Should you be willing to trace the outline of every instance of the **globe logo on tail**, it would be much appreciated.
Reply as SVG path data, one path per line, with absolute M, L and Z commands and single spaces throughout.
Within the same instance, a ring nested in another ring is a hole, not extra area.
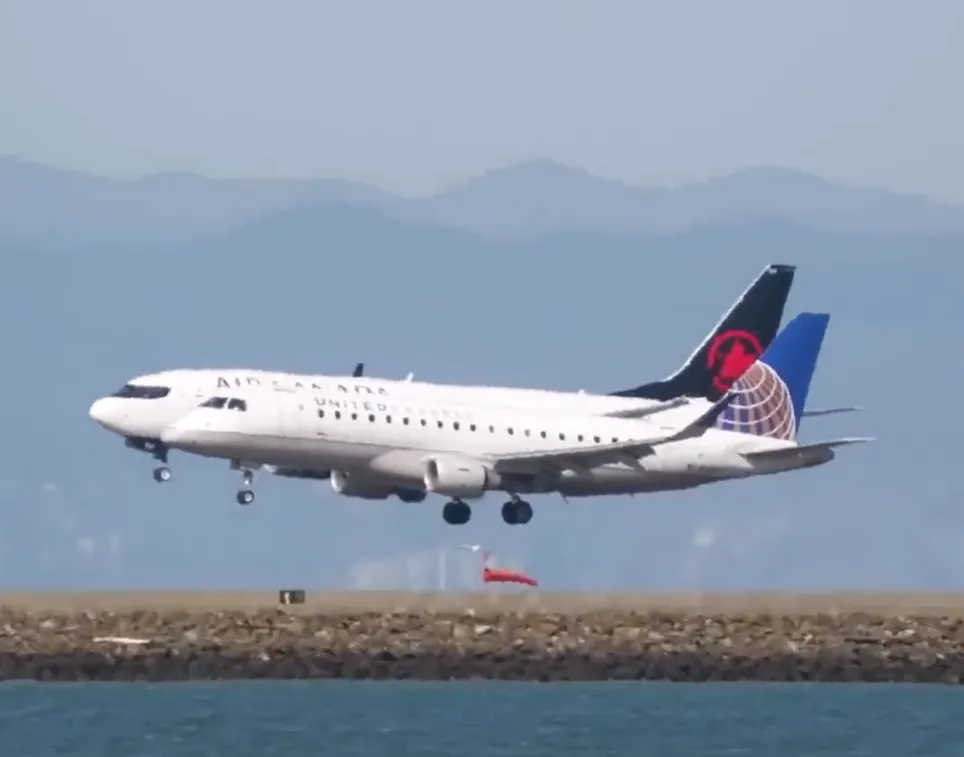
M 764 363 L 757 361 L 729 387 L 734 396 L 733 400 L 726 408 L 716 422 L 716 427 L 724 430 L 791 441 L 796 437 L 796 421 L 791 394 L 785 383 L 773 369 Z

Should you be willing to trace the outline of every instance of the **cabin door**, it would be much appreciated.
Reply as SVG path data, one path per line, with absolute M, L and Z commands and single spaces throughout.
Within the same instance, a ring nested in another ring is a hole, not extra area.
M 303 436 L 304 427 L 307 410 L 307 406 L 304 401 L 300 400 L 297 402 L 282 402 L 277 404 L 278 422 L 278 432 L 279 436 L 299 438 Z

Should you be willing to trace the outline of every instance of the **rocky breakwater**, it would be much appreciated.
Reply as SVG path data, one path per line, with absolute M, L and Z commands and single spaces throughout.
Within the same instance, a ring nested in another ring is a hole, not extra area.
M 0 609 L 0 679 L 73 680 L 161 680 L 276 678 L 384 678 L 437 679 L 484 678 L 535 680 L 666 679 L 680 681 L 735 680 L 913 681 L 959 683 L 964 675 L 964 621 L 951 617 L 884 617 L 864 613 L 711 615 L 677 612 L 598 611 L 576 614 L 479 611 L 447 612 L 422 611 L 314 613 L 263 610 L 246 612 L 206 611 L 46 612 Z

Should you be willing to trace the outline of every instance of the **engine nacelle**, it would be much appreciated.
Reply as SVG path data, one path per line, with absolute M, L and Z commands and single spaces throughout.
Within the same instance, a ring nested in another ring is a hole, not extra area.
M 393 493 L 393 486 L 368 479 L 363 476 L 351 475 L 341 471 L 332 471 L 330 479 L 333 490 L 337 493 L 345 496 L 371 500 L 385 500 Z
M 500 477 L 493 471 L 485 467 L 477 461 L 463 457 L 447 455 L 439 455 L 425 460 L 423 480 L 427 491 L 458 499 L 475 499 L 483 496 L 486 491 L 499 485 Z

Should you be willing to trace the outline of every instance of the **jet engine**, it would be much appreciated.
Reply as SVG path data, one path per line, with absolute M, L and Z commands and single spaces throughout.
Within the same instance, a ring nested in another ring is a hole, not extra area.
M 335 492 L 345 496 L 371 500 L 385 500 L 393 493 L 393 486 L 356 475 L 350 475 L 341 471 L 332 471 L 330 478 L 332 487 Z
M 428 491 L 458 499 L 475 499 L 483 496 L 487 490 L 497 487 L 501 481 L 499 475 L 473 459 L 446 455 L 441 455 L 429 458 L 424 463 L 424 484 Z

